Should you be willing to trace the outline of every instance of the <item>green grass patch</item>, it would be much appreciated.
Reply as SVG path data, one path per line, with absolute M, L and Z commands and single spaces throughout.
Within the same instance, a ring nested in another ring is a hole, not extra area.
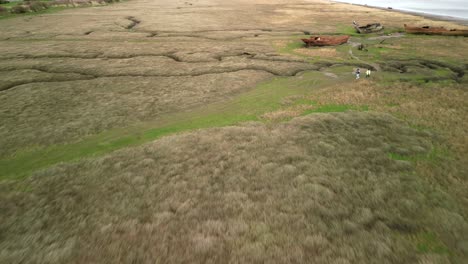
M 367 45 L 365 46 L 366 50 L 361 51 L 356 48 L 353 48 L 353 53 L 360 58 L 366 60 L 375 62 L 381 60 L 383 55 L 388 54 L 388 53 L 393 51 L 392 49 L 384 47 L 382 47 L 374 45 Z
M 0 4 L 0 6 L 8 8 L 10 8 L 19 4 L 24 3 L 22 2 L 9 2 L 11 3 Z
M 409 66 L 407 72 L 402 73 L 396 72 L 379 72 L 377 76 L 378 80 L 385 86 L 393 86 L 397 82 L 403 82 L 413 84 L 419 86 L 431 88 L 430 87 L 450 86 L 456 84 L 456 76 L 451 70 L 444 68 L 430 69 L 413 67 Z
M 301 48 L 305 46 L 303 42 L 302 42 L 299 37 L 299 40 L 294 41 L 290 41 L 285 47 L 279 49 L 279 52 L 282 53 L 294 53 L 293 51 L 296 49 Z M 305 36 L 301 38 L 308 38 Z
M 416 247 L 418 252 L 426 254 L 428 253 L 437 254 L 450 254 L 450 253 L 449 249 L 445 245 L 438 237 L 435 233 L 431 232 L 422 232 L 418 234 L 417 234 L 414 239 L 416 243 Z
M 381 33 L 385 34 L 385 35 L 397 33 L 403 33 L 405 32 L 404 28 L 398 28 L 390 27 L 392 28 L 384 27 L 384 29 Z
M 409 162 L 425 161 L 434 164 L 441 162 L 446 159 L 450 159 L 451 157 L 450 153 L 448 149 L 445 149 L 434 147 L 429 152 L 425 154 L 411 155 L 404 155 L 396 153 L 388 153 L 388 157 L 391 159 L 396 160 L 411 161 Z
M 354 27 L 349 25 L 338 24 L 336 30 L 339 34 L 343 34 L 353 36 L 363 36 L 362 34 L 358 33 Z
M 60 145 L 55 145 L 45 148 L 19 152 L 11 157 L 0 160 L 0 179 L 12 179 L 25 177 L 37 170 L 45 168 L 61 162 L 67 162 L 93 156 L 102 155 L 121 148 L 138 145 L 171 134 L 205 128 L 228 126 L 247 121 L 258 121 L 262 114 L 282 108 L 281 100 L 290 96 L 306 95 L 318 87 L 326 84 L 331 81 L 319 72 L 308 72 L 298 77 L 278 77 L 259 85 L 253 89 L 232 99 L 227 102 L 215 103 L 186 112 L 170 114 L 152 122 L 143 123 L 130 127 L 111 130 L 75 143 Z M 318 111 L 326 112 L 327 107 L 321 107 Z M 332 107 L 327 109 L 331 111 Z
M 298 36 L 293 38 L 287 43 L 285 47 L 277 48 L 278 53 L 289 54 L 294 55 L 310 61 L 311 61 L 312 58 L 307 56 L 306 55 L 295 52 L 296 49 L 304 48 L 305 46 L 301 39 L 310 37 L 309 36 L 304 36 Z

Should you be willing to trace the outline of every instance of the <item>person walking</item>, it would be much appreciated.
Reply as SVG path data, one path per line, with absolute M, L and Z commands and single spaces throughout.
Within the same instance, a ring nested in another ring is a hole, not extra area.
M 355 73 L 356 75 L 356 80 L 360 78 L 360 70 L 358 67 Z
M 369 78 L 371 74 L 371 70 L 369 69 L 367 69 L 366 74 L 366 78 Z

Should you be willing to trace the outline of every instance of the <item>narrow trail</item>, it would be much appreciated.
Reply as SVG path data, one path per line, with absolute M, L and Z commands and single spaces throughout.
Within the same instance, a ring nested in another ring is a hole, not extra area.
M 372 66 L 374 71 L 381 71 L 381 67 L 378 64 L 362 60 L 360 58 L 353 54 L 353 47 L 358 43 L 351 43 L 350 42 L 351 46 L 348 52 L 351 57 L 356 60 L 361 62 Z

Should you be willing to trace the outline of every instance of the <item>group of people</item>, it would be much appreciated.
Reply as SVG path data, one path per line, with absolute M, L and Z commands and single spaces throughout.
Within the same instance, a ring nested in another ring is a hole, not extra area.
M 361 73 L 359 68 L 357 68 L 355 73 L 356 75 L 356 80 L 360 78 L 360 73 Z M 371 70 L 369 69 L 367 69 L 366 72 L 366 78 L 369 78 L 371 74 Z

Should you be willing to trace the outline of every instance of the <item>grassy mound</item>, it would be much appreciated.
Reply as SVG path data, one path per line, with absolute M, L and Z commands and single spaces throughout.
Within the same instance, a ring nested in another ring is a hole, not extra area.
M 301 262 L 328 263 L 443 263 L 460 257 L 467 242 L 468 226 L 450 196 L 417 176 L 412 161 L 395 159 L 390 153 L 414 157 L 429 155 L 432 150 L 432 134 L 411 128 L 389 115 L 364 112 L 317 114 L 296 118 L 288 122 L 271 124 L 252 123 L 234 127 L 216 128 L 164 138 L 149 144 L 116 152 L 102 158 L 61 165 L 38 173 L 28 179 L 0 185 L 2 236 L 10 239 L 0 241 L 0 263 L 12 263 L 19 260 L 34 263 L 221 263 L 265 262 L 270 263 Z

